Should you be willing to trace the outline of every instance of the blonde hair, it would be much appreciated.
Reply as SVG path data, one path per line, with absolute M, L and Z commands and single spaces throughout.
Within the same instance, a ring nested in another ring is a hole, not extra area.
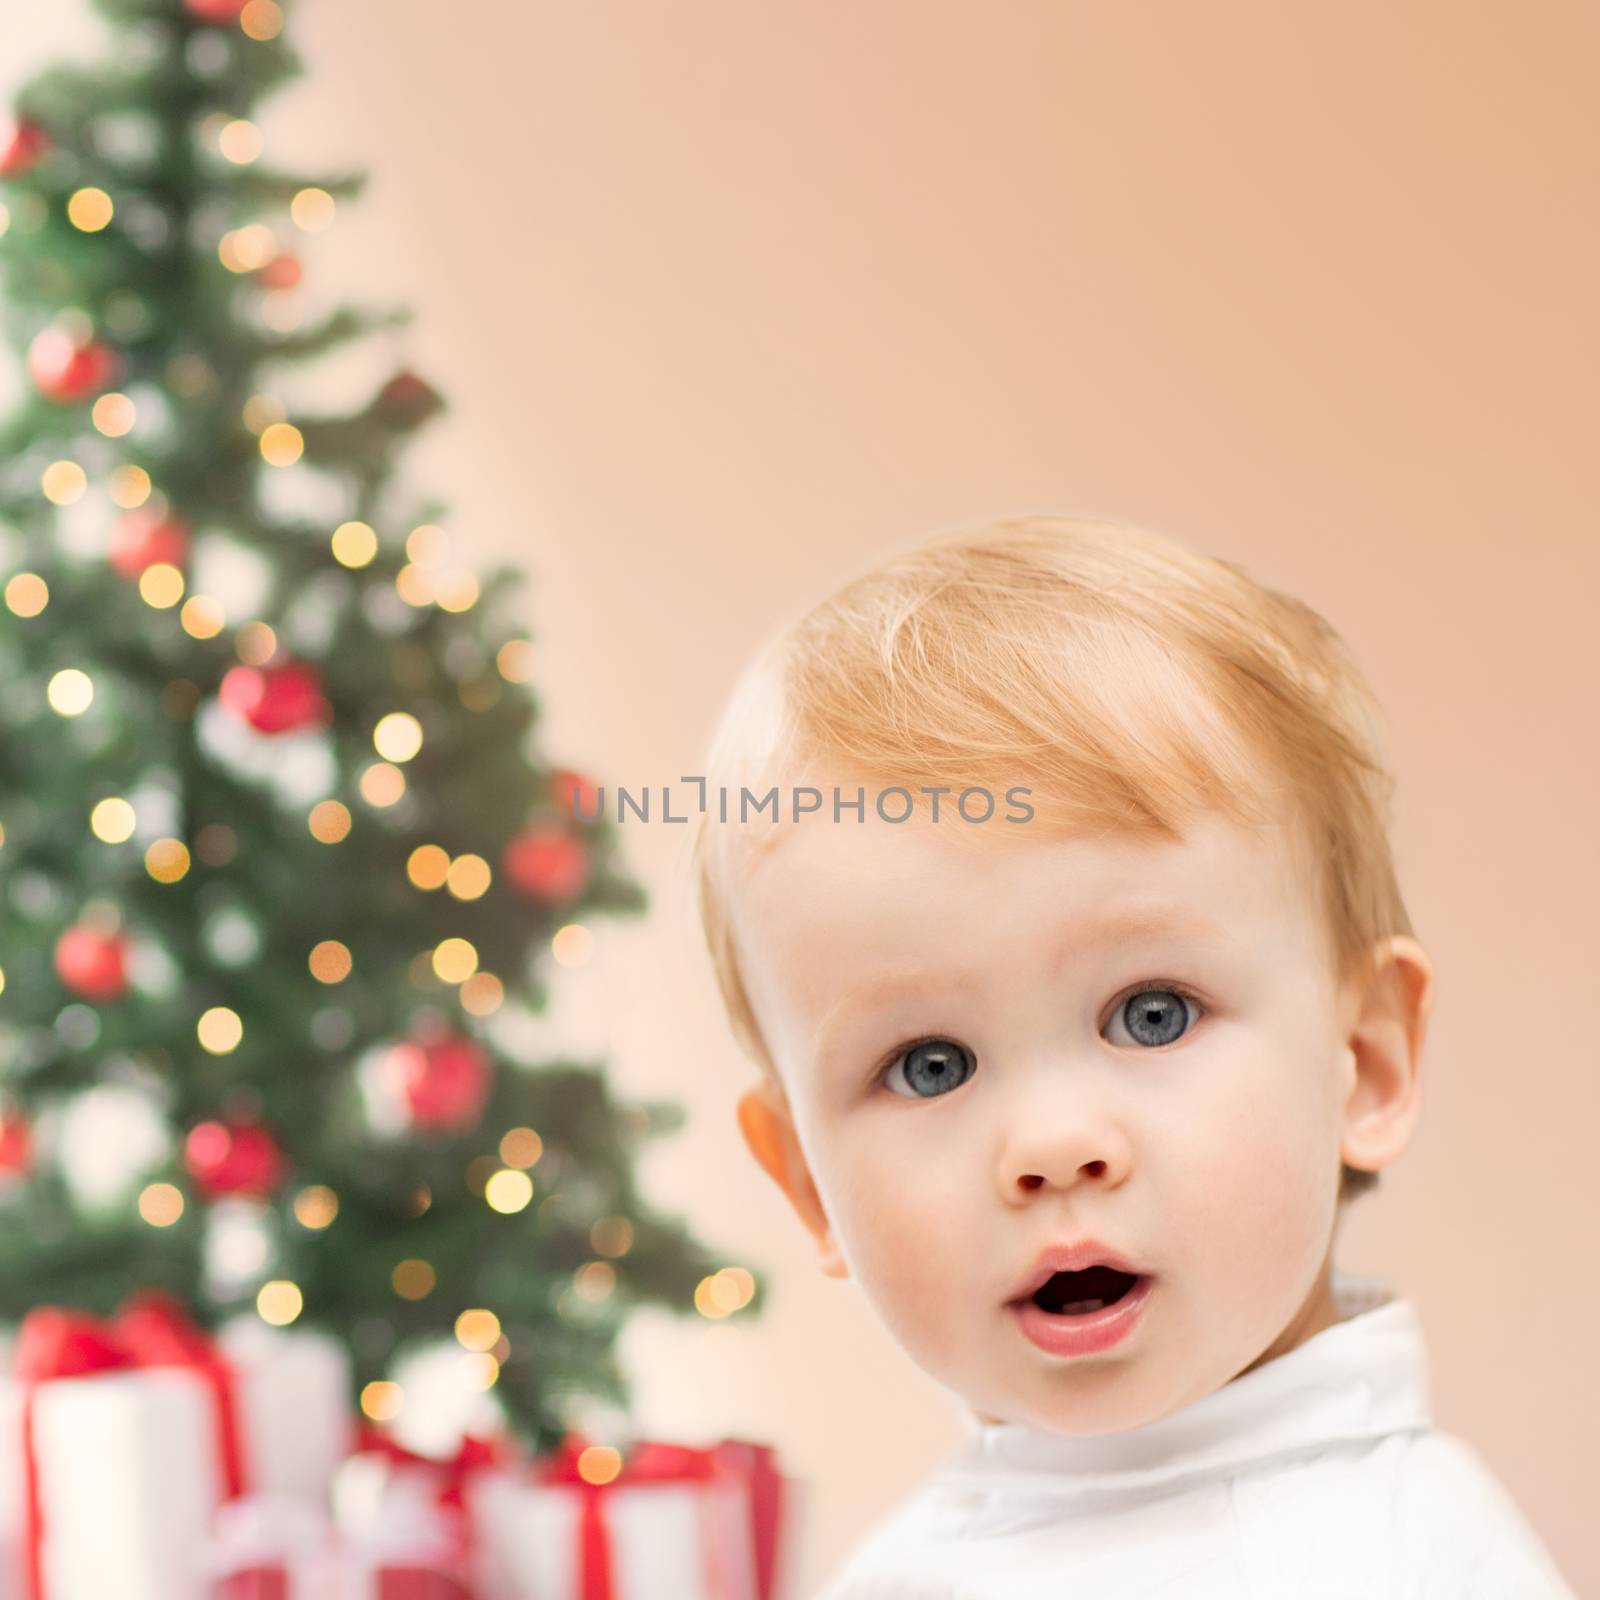
M 707 754 L 708 793 L 752 790 L 812 764 L 904 786 L 1029 787 L 1037 821 L 1045 830 L 1130 832 L 1178 839 L 1188 818 L 1213 811 L 1247 826 L 1288 820 L 1326 931 L 1336 979 L 1369 974 L 1375 942 L 1411 931 L 1387 837 L 1393 782 L 1384 757 L 1378 705 L 1343 641 L 1313 608 L 1251 579 L 1241 567 L 1140 527 L 1034 515 L 933 537 L 883 560 L 772 636 L 743 672 Z M 763 841 L 716 821 L 709 803 L 694 841 L 692 869 L 707 947 L 735 1040 L 768 1076 L 777 1076 L 740 974 L 728 911 L 739 837 L 761 849 Z M 1378 1175 L 1342 1166 L 1341 1200 L 1371 1189 Z M 997 829 L 955 825 L 951 837 Z

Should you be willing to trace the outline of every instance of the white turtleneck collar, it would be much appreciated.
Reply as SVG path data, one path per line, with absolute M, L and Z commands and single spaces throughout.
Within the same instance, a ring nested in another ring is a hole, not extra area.
M 1352 1276 L 1335 1269 L 1330 1286 L 1338 1320 L 1290 1351 L 1240 1375 L 1208 1395 L 1144 1426 L 1122 1432 L 1085 1436 L 1062 1435 L 1030 1423 L 992 1423 L 968 1416 L 975 1435 L 939 1476 L 946 1486 L 970 1491 L 1024 1488 L 1031 1494 L 1144 1490 L 1157 1483 L 1235 1470 L 1246 1463 L 1318 1450 L 1331 1443 L 1428 1429 L 1432 1423 L 1424 1338 L 1415 1307 L 1379 1279 Z

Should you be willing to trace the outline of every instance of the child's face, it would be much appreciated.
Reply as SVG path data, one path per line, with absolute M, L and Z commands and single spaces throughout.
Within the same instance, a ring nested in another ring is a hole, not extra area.
M 1326 937 L 1282 831 L 1251 835 L 1212 817 L 1175 845 L 1123 837 L 1047 839 L 996 818 L 981 849 L 951 844 L 958 821 L 890 823 L 807 817 L 746 872 L 732 907 L 743 976 L 788 1099 L 752 1092 L 740 1108 L 746 1134 L 822 1244 L 825 1271 L 854 1276 L 891 1331 L 926 1371 L 985 1415 L 1085 1434 L 1141 1425 L 1202 1396 L 1329 1321 L 1306 1322 L 1330 1260 L 1341 1154 L 1397 1153 L 1416 1114 L 1415 1077 L 1395 1029 L 1384 1035 L 1393 1082 L 1367 1083 L 1357 1006 L 1334 983 Z M 1152 1276 L 1150 1295 L 1130 1334 L 1111 1349 L 1085 1356 L 1047 1353 L 1025 1337 L 1010 1301 L 1046 1246 L 1094 1238 Z M 942 1076 L 906 1053 L 927 1038 L 962 1046 Z M 1118 927 L 1122 915 L 1171 910 L 1172 924 Z M 1147 993 L 1129 1032 L 1126 1001 Z M 1173 987 L 1193 994 L 1192 1008 L 1170 998 Z

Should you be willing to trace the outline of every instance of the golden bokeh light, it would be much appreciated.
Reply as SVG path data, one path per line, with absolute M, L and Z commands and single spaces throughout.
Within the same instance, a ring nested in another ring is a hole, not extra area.
M 336 940 L 324 940 L 313 946 L 308 959 L 309 969 L 316 979 L 326 985 L 341 982 L 348 977 L 353 969 L 353 958 L 347 946 Z
M 360 1393 L 360 1409 L 372 1421 L 380 1423 L 392 1421 L 399 1415 L 403 1407 L 404 1393 L 401 1384 L 388 1380 L 375 1380 L 365 1384 Z
M 245 119 L 236 119 L 225 123 L 218 136 L 218 148 L 227 161 L 240 165 L 247 165 L 258 159 L 262 152 L 263 142 L 261 131 L 256 125 Z
M 464 1349 L 475 1351 L 487 1351 L 493 1348 L 501 1336 L 501 1325 L 498 1317 L 493 1311 L 481 1308 L 473 1308 L 461 1312 L 455 1323 L 455 1336 Z
M 415 848 L 407 859 L 407 877 L 414 887 L 427 891 L 437 890 L 445 883 L 450 869 L 450 859 L 447 851 L 435 844 L 425 844 Z
M 130 802 L 121 797 L 109 797 L 98 802 L 90 813 L 90 827 L 95 836 L 105 843 L 123 843 L 132 836 L 136 825 L 136 814 Z
M 421 1300 L 433 1291 L 437 1283 L 437 1275 L 434 1268 L 428 1261 L 418 1258 L 409 1258 L 398 1263 L 391 1275 L 391 1284 L 396 1296 L 409 1301 Z
M 243 1030 L 242 1019 L 230 1007 L 219 1006 L 209 1008 L 202 1014 L 197 1023 L 197 1036 L 202 1047 L 212 1054 L 226 1054 L 236 1049 L 242 1039 Z
M 502 1137 L 498 1146 L 500 1157 L 507 1167 L 520 1170 L 530 1168 L 539 1160 L 543 1150 L 543 1139 L 534 1129 L 527 1127 L 518 1127 L 508 1130 Z
M 255 223 L 227 232 L 218 243 L 218 254 L 220 261 L 229 271 L 239 274 L 255 271 L 266 265 L 278 252 L 278 243 L 271 229 L 264 224 Z
M 57 460 L 47 465 L 40 476 L 41 489 L 46 499 L 58 506 L 70 505 L 81 499 L 87 490 L 87 475 L 79 464 L 70 460 Z
M 269 465 L 280 467 L 292 465 L 299 461 L 304 451 L 304 440 L 300 430 L 286 422 L 276 422 L 267 426 L 260 435 L 259 446 L 261 454 Z
M 290 215 L 296 226 L 308 233 L 321 232 L 332 224 L 336 211 L 335 203 L 329 192 L 317 187 L 309 187 L 299 191 L 291 200 Z
M 406 783 L 404 774 L 398 767 L 386 762 L 376 762 L 363 770 L 358 783 L 363 800 L 375 808 L 389 807 L 399 801 L 405 793 Z
M 483 1352 L 465 1354 L 460 1359 L 460 1372 L 465 1386 L 476 1391 L 486 1391 L 493 1387 L 499 1376 L 499 1362 L 493 1354 Z
M 433 588 L 431 579 L 424 569 L 409 563 L 400 569 L 395 578 L 396 592 L 407 605 L 417 608 L 432 604 Z
M 141 572 L 138 585 L 141 598 L 154 609 L 168 609 L 177 604 L 182 597 L 186 586 L 184 575 L 178 567 L 167 563 L 157 562 L 150 565 Z
M 92 422 L 98 431 L 107 437 L 117 438 L 124 436 L 132 430 L 136 420 L 135 407 L 127 395 L 117 392 L 102 394 L 95 402 L 91 412 Z
M 701 1280 L 695 1291 L 694 1300 L 696 1309 L 704 1317 L 714 1320 L 725 1318 L 749 1303 L 754 1293 L 754 1279 L 747 1269 L 734 1267 L 724 1269 Z
M 352 825 L 352 815 L 343 803 L 333 800 L 323 800 L 314 805 L 308 815 L 308 827 L 311 835 L 321 843 L 332 844 L 340 842 L 349 835 Z
M 613 1215 L 598 1219 L 592 1226 L 590 1232 L 590 1243 L 599 1255 L 612 1258 L 624 1256 L 632 1246 L 634 1239 L 634 1227 L 627 1217 Z
M 505 993 L 503 983 L 497 975 L 480 969 L 461 985 L 458 995 L 461 1006 L 471 1015 L 485 1017 L 493 1014 L 504 1003 Z
M 577 968 L 586 964 L 592 958 L 595 941 L 592 933 L 584 924 L 572 923 L 559 928 L 551 938 L 551 949 L 555 960 L 563 967 Z
M 415 527 L 407 537 L 405 548 L 409 560 L 422 566 L 439 565 L 448 559 L 450 546 L 448 533 L 438 524 L 424 523 Z
M 487 1203 L 497 1213 L 508 1215 L 515 1214 L 525 1209 L 533 1199 L 534 1187 L 532 1181 L 525 1172 L 510 1168 L 501 1168 L 489 1177 L 484 1188 L 484 1196 Z
M 378 542 L 376 534 L 369 524 L 358 520 L 349 520 L 337 527 L 331 538 L 331 549 L 335 559 L 346 568 L 357 569 L 368 566 L 377 554 Z
M 281 401 L 269 394 L 257 393 L 249 398 L 244 404 L 242 415 L 245 426 L 257 436 L 273 423 L 286 420 L 286 409 Z
M 441 981 L 451 984 L 461 984 L 476 971 L 479 957 L 476 948 L 467 939 L 453 936 L 439 942 L 432 952 L 432 967 L 435 974 Z
M 422 747 L 423 735 L 421 725 L 413 715 L 405 712 L 391 712 L 381 718 L 374 729 L 373 742 L 379 754 L 390 762 L 403 762 L 414 758 Z
M 184 604 L 179 613 L 181 627 L 192 637 L 203 640 L 216 637 L 226 625 L 225 611 L 219 601 L 210 596 L 196 595 L 190 597 Z
M 576 1463 L 578 1474 L 583 1481 L 595 1485 L 608 1484 L 617 1478 L 622 1471 L 623 1461 L 621 1453 L 615 1447 L 603 1445 L 590 1445 L 580 1451 Z
M 169 1227 L 179 1221 L 185 1208 L 185 1202 L 181 1191 L 169 1183 L 157 1182 L 144 1186 L 138 1197 L 138 1211 L 143 1221 L 154 1227 Z
M 91 186 L 81 188 L 73 193 L 67 204 L 68 217 L 74 227 L 86 233 L 98 232 L 106 227 L 112 219 L 114 211 L 113 202 L 107 192 L 100 188 Z
M 578 1297 L 590 1303 L 598 1303 L 608 1298 L 614 1292 L 616 1281 L 616 1271 L 607 1261 L 593 1261 L 584 1264 L 574 1275 L 573 1288 Z
M 170 884 L 180 881 L 190 872 L 191 854 L 184 842 L 174 837 L 164 837 L 151 842 L 145 853 L 145 865 L 148 875 L 157 882 Z
M 267 665 L 278 649 L 277 635 L 271 625 L 256 619 L 244 625 L 238 631 L 235 638 L 235 652 L 240 661 L 248 665 Z
M 94 696 L 93 682 L 85 672 L 75 668 L 59 670 L 49 679 L 46 690 L 47 703 L 59 714 L 66 716 L 80 715 L 92 704 Z
M 502 677 L 508 682 L 525 683 L 531 680 L 533 673 L 533 649 L 530 641 L 525 639 L 512 639 L 503 644 L 496 653 L 496 667 Z
M 152 491 L 152 482 L 149 474 L 144 468 L 133 465 L 122 465 L 112 471 L 109 480 L 109 493 L 114 504 L 125 510 L 137 509 L 149 499 Z
M 446 612 L 459 613 L 467 611 L 477 602 L 480 592 L 478 581 L 473 573 L 465 569 L 453 569 L 441 576 L 435 583 L 435 600 L 439 607 Z
M 303 1308 L 303 1296 L 299 1287 L 290 1280 L 272 1280 L 263 1284 L 257 1295 L 256 1304 L 258 1313 L 263 1320 L 273 1326 L 287 1326 L 298 1318 Z
M 300 1225 L 311 1231 L 320 1231 L 330 1226 L 338 1214 L 339 1204 L 335 1191 L 326 1185 L 310 1185 L 300 1190 L 295 1197 L 293 1204 L 294 1215 Z
M 16 573 L 7 583 L 4 591 L 7 608 L 22 619 L 39 615 L 48 606 L 49 596 L 48 585 L 42 577 L 31 572 Z
M 456 858 L 449 865 L 447 883 L 450 894 L 459 900 L 470 901 L 481 897 L 490 887 L 492 875 L 489 863 L 481 856 L 468 852 Z

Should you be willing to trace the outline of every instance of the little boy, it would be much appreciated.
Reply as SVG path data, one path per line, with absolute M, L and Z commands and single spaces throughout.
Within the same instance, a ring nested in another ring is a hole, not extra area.
M 824 1600 L 1058 1600 L 1089 1593 L 1170 1600 L 1559 1600 L 1572 1595 L 1522 1514 L 1470 1446 L 1432 1426 L 1421 1327 L 1411 1302 L 1334 1264 L 1341 1210 L 1402 1153 L 1415 1127 L 1433 971 L 1405 912 L 1386 837 L 1391 780 L 1371 694 L 1337 634 L 1309 607 L 1158 534 L 1100 523 L 1031 517 L 929 541 L 885 561 L 776 635 L 748 668 L 709 753 L 709 806 L 694 847 L 702 918 L 732 1028 L 761 1075 L 738 1104 L 742 1135 L 816 1240 L 824 1273 L 853 1279 L 914 1361 L 966 1403 L 972 1440 L 859 1545 Z

